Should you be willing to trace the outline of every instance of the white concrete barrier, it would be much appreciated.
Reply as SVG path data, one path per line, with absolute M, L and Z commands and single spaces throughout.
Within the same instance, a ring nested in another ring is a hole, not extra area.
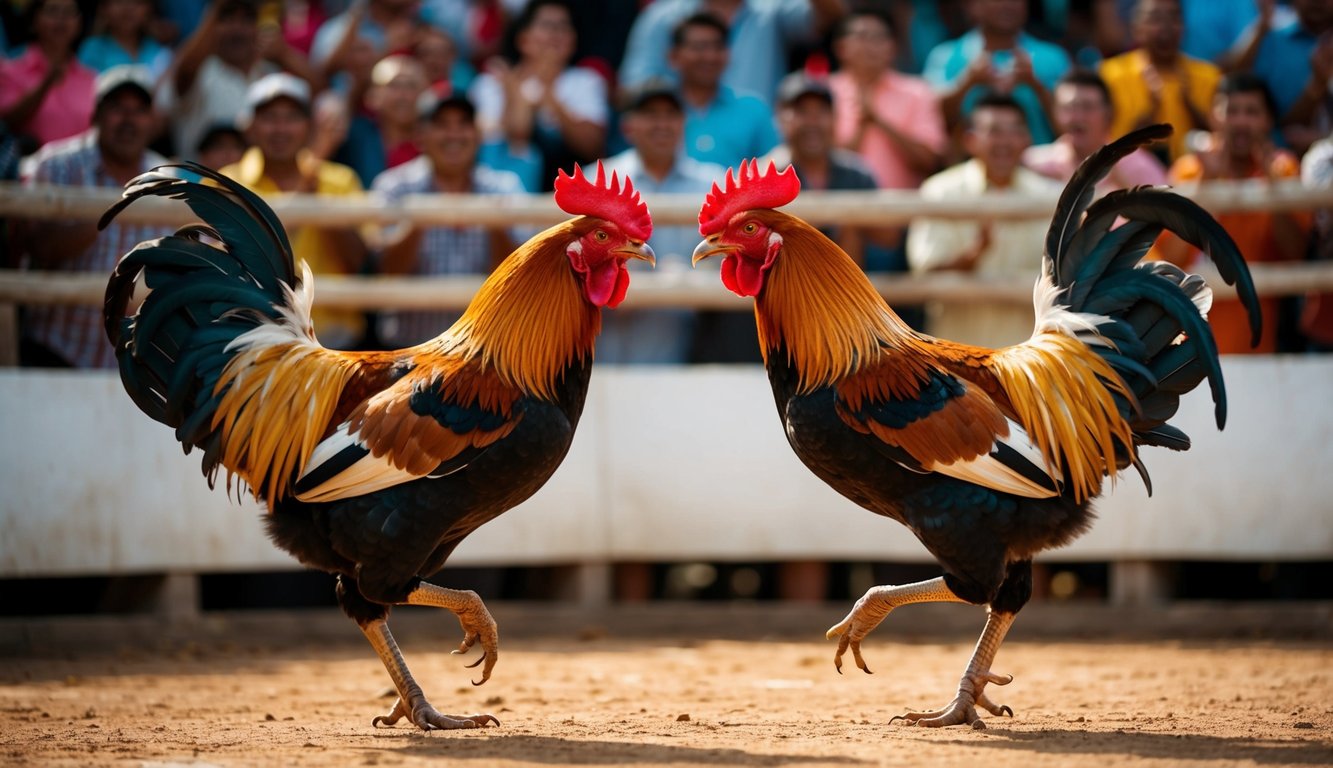
M 764 372 L 753 367 L 601 368 L 595 372 L 585 415 L 569 457 L 549 484 L 529 501 L 479 530 L 460 546 L 451 564 L 587 564 L 622 561 L 823 559 L 925 561 L 930 558 L 904 528 L 850 504 L 817 480 L 793 456 L 781 432 Z M 169 429 L 138 413 L 111 372 L 0 371 L 0 577 L 263 570 L 298 567 L 264 537 L 260 506 L 228 498 L 222 486 L 210 492 L 199 471 L 198 454 L 183 456 Z M 1149 448 L 1144 457 L 1156 487 L 1150 500 L 1134 473 L 1123 475 L 1114 491 L 1097 503 L 1100 517 L 1090 534 L 1049 558 L 1068 560 L 1243 559 L 1266 560 L 1328 559 L 1333 554 L 1333 357 L 1226 357 L 1231 419 L 1225 432 L 1215 430 L 1206 392 L 1188 396 L 1178 422 L 1194 439 L 1194 449 L 1184 454 Z

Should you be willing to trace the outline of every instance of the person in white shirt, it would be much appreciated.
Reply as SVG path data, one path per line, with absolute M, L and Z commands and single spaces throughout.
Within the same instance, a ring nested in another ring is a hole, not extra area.
M 559 0 L 531 0 L 515 22 L 514 42 L 517 58 L 511 63 L 499 58 L 487 62 L 487 71 L 476 78 L 469 93 L 476 106 L 484 141 L 505 140 L 516 153 L 534 145 L 544 158 L 541 179 L 545 190 L 551 190 L 558 169 L 571 170 L 574 162 L 588 163 L 604 154 L 609 114 L 606 81 L 592 69 L 570 65 L 577 41 L 569 5 Z
M 1060 185 L 1022 166 L 1022 155 L 1032 141 L 1021 105 L 1007 95 L 991 94 L 979 100 L 969 118 L 964 144 L 972 158 L 927 179 L 920 188 L 923 199 L 964 201 L 990 195 L 1049 196 L 1053 203 Z M 1035 281 L 1040 267 L 1048 221 L 1041 219 L 1000 220 L 978 219 L 935 219 L 922 217 L 910 223 L 906 254 L 913 273 L 953 270 L 991 278 L 1025 277 Z M 934 337 L 995 348 L 1025 341 L 1034 331 L 1035 317 L 1031 303 L 934 303 L 927 306 L 927 331 Z M 979 199 L 977 209 L 985 210 Z

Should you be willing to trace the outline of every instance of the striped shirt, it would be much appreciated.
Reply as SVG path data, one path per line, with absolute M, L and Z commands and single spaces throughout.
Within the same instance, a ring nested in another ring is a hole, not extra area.
M 432 226 L 424 230 L 413 275 L 432 275 L 487 274 L 491 269 L 491 231 L 482 226 Z M 410 346 L 433 338 L 453 324 L 462 313 L 445 311 L 387 312 L 381 316 L 380 339 L 391 346 Z M 381 173 L 372 183 L 372 191 L 382 195 L 391 207 L 408 195 L 438 193 L 434 183 L 433 166 L 427 156 L 419 157 Z M 472 172 L 472 194 L 524 195 L 525 191 L 519 177 L 511 172 L 477 165 Z M 531 230 L 510 230 L 511 241 L 516 245 L 527 239 Z
M 76 368 L 116 368 L 116 363 L 112 348 L 105 334 L 100 306 L 29 306 L 24 312 L 23 335 L 49 348 Z M 121 184 L 105 170 L 97 144 L 96 128 L 81 134 L 43 147 L 39 154 L 34 172 L 27 182 L 31 184 L 54 184 L 67 186 L 120 188 Z M 114 222 L 98 234 L 91 247 L 51 268 L 59 271 L 111 273 L 121 256 L 143 241 L 167 235 L 173 230 L 166 226 Z M 140 170 L 145 171 L 166 162 L 165 158 L 149 150 L 144 153 Z

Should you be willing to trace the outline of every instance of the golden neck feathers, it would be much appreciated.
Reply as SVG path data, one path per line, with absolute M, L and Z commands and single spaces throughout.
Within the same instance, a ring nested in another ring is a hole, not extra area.
M 601 322 L 600 311 L 586 299 L 564 251 L 567 244 L 576 238 L 576 226 L 581 218 L 563 222 L 534 237 L 507 257 L 484 283 L 461 318 L 445 333 L 422 346 L 441 352 L 462 354 L 493 367 L 506 382 L 545 399 L 553 398 L 556 379 L 574 361 L 590 357 Z
M 855 262 L 833 242 L 806 223 L 780 212 L 771 212 L 783 241 L 782 249 L 769 271 L 755 305 L 760 345 L 766 363 L 771 352 L 784 348 L 800 377 L 798 390 L 804 393 L 831 384 L 854 372 L 861 364 L 876 361 L 886 349 L 897 349 L 916 338 L 910 328 L 895 314 Z

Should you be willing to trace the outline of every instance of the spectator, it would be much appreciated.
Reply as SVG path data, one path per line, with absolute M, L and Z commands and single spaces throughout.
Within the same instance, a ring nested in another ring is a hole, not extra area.
M 928 56 L 923 76 L 940 94 L 945 118 L 951 126 L 960 126 L 986 92 L 1009 94 L 1022 108 L 1033 139 L 1040 144 L 1054 139 L 1050 90 L 1070 66 L 1069 56 L 1057 45 L 1034 38 L 1022 30 L 1029 13 L 1028 0 L 973 0 L 976 27 L 959 38 L 937 45 Z
M 1170 182 L 1188 187 L 1214 180 L 1258 179 L 1267 182 L 1300 177 L 1299 161 L 1291 153 L 1274 147 L 1271 137 L 1276 115 L 1272 100 L 1262 80 L 1245 72 L 1226 76 L 1217 89 L 1211 113 L 1213 129 L 1200 152 L 1183 156 L 1169 169 Z M 1263 211 L 1213 214 L 1250 263 L 1304 260 L 1310 216 L 1307 212 Z M 1221 353 L 1273 353 L 1279 351 L 1280 298 L 1270 297 L 1260 299 L 1263 321 L 1263 335 L 1258 347 L 1251 349 L 1247 314 L 1237 299 L 1215 299 L 1208 317 Z M 1169 232 L 1158 239 L 1152 255 L 1191 270 L 1198 270 L 1204 254 Z
M 525 192 L 518 178 L 510 172 L 492 169 L 478 163 L 480 140 L 475 108 L 465 95 L 456 93 L 441 98 L 428 91 L 422 96 L 420 118 L 415 137 L 421 155 L 376 176 L 372 188 L 392 204 L 411 194 L 482 194 L 511 195 Z M 376 270 L 381 273 L 417 275 L 484 274 L 490 272 L 520 241 L 520 233 L 508 233 L 477 226 L 439 226 L 421 227 L 405 224 L 385 234 L 381 257 Z M 433 338 L 458 319 L 460 312 L 395 312 L 381 316 L 378 341 L 391 348 L 410 346 Z
M 1175 130 L 1167 142 L 1166 156 L 1173 160 L 1185 153 L 1187 136 L 1190 131 L 1208 128 L 1207 112 L 1221 73 L 1215 65 L 1186 55 L 1180 49 L 1183 30 L 1180 0 L 1138 0 L 1133 19 L 1133 34 L 1139 48 L 1106 60 L 1101 64 L 1100 73 L 1112 95 L 1113 117 L 1110 133 L 1113 139 L 1152 123 L 1170 123 Z
M 921 187 L 923 200 L 975 200 L 981 207 L 983 195 L 1050 195 L 1053 201 L 1060 185 L 1021 166 L 1021 157 L 1031 142 L 1022 107 L 1010 95 L 990 94 L 977 103 L 970 117 L 964 143 L 972 159 L 930 177 Z M 1022 277 L 1030 279 L 1040 268 L 1047 222 L 1039 220 L 944 220 L 919 218 L 912 222 L 908 234 L 907 257 L 914 272 L 954 270 L 992 278 Z M 934 303 L 927 308 L 927 330 L 934 335 L 954 341 L 996 347 L 1018 343 L 1031 336 L 1035 321 L 1032 305 L 951 303 L 946 308 Z
M 166 161 L 147 148 L 154 123 L 149 73 L 139 66 L 113 67 L 97 78 L 92 128 L 74 137 L 49 144 L 38 153 L 31 182 L 83 187 L 119 188 L 138 175 Z M 32 267 L 44 270 L 110 273 L 121 256 L 142 241 L 168 234 L 172 228 L 114 222 L 100 233 L 95 220 L 31 222 L 28 226 L 26 240 Z M 115 368 L 115 357 L 104 330 L 100 307 L 81 306 L 32 306 L 25 309 L 22 326 L 21 364 L 46 367 Z
M 123 64 L 139 64 L 145 66 L 155 81 L 165 72 L 171 60 L 171 52 L 151 37 L 149 28 L 154 12 L 152 0 L 100 0 L 93 27 L 93 35 L 84 40 L 78 50 L 78 57 L 83 64 L 98 72 Z
M 45 143 L 79 134 L 89 127 L 94 105 L 95 72 L 78 61 L 75 55 L 75 45 L 80 33 L 81 14 L 75 0 L 33 0 L 27 15 L 30 41 L 24 50 L 13 60 L 0 60 L 0 120 L 26 140 L 25 154 Z
M 334 159 L 353 168 L 365 186 L 369 185 L 379 173 L 412 159 L 419 154 L 414 137 L 417 127 L 417 102 L 427 88 L 426 76 L 420 63 L 409 55 L 390 55 L 377 62 L 371 71 L 369 89 L 365 92 L 364 108 L 351 112 L 347 137 Z
M 622 120 L 622 128 L 631 148 L 605 161 L 606 170 L 632 180 L 636 188 L 644 195 L 679 193 L 703 197 L 726 171 L 719 166 L 701 163 L 685 155 L 683 145 L 685 119 L 681 97 L 668 82 L 649 83 L 633 96 Z M 695 313 L 684 309 L 632 310 L 621 309 L 604 316 L 602 332 L 597 342 L 597 359 L 602 362 L 667 364 L 687 362 L 695 326 Z M 656 272 L 680 274 L 689 270 L 691 255 L 699 239 L 697 226 L 655 226 L 650 244 L 657 256 Z
M 673 32 L 669 61 L 679 77 L 680 91 L 686 109 L 685 146 L 687 154 L 697 160 L 726 167 L 769 152 L 779 141 L 772 111 L 766 102 L 751 94 L 737 93 L 720 81 L 729 59 L 726 25 L 710 14 L 696 14 L 683 20 Z
M 606 81 L 592 69 L 570 65 L 576 42 L 573 23 L 568 6 L 560 0 L 530 0 L 512 27 L 515 60 L 492 59 L 486 72 L 478 76 L 470 90 L 486 141 L 505 140 L 516 155 L 527 145 L 534 145 L 542 157 L 543 169 L 540 175 L 543 190 L 550 190 L 559 169 L 571 170 L 574 162 L 587 163 L 603 155 L 609 116 Z
M 1251 71 L 1263 80 L 1276 103 L 1279 126 L 1286 144 L 1297 153 L 1302 153 L 1316 140 L 1326 134 L 1333 116 L 1330 112 L 1333 82 L 1333 5 L 1327 0 L 1291 0 L 1294 17 L 1282 23 L 1275 20 L 1273 0 L 1261 2 L 1262 13 L 1253 31 L 1242 43 L 1234 68 L 1238 71 Z
M 277 30 L 269 29 L 261 39 L 256 4 L 251 0 L 221 0 L 209 7 L 194 33 L 181 45 L 164 86 L 158 90 L 158 110 L 171 116 L 175 154 L 192 160 L 202 134 L 216 123 L 236 120 L 237 106 L 245 104 L 249 87 L 266 74 L 285 69 L 309 81 L 311 76 L 304 57 L 285 43 Z
M 353 169 L 324 159 L 337 142 L 313 132 L 312 107 L 308 84 L 289 73 L 275 73 L 260 79 L 249 88 L 245 101 L 246 109 L 242 122 L 252 146 L 238 162 L 220 171 L 260 194 L 305 193 L 331 196 L 358 196 L 363 191 Z M 356 274 L 363 267 L 366 255 L 365 243 L 354 228 L 333 226 L 303 226 L 289 230 L 295 261 L 305 261 L 315 274 Z M 311 311 L 316 331 L 325 347 L 351 349 L 360 343 L 365 330 L 364 318 L 357 312 L 316 308 Z M 307 144 L 320 148 L 318 152 L 307 149 Z
M 204 134 L 196 148 L 198 162 L 212 169 L 217 170 L 240 161 L 249 146 L 242 132 L 231 123 L 219 123 L 209 128 Z
M 1311 350 L 1333 353 L 1333 292 L 1311 293 L 1306 294 L 1300 320 L 1300 330 Z M 1302 159 L 1301 177 L 1304 184 L 1309 188 L 1327 190 L 1333 187 L 1333 136 L 1328 136 L 1314 143 Z M 1333 210 L 1325 208 L 1315 214 L 1310 253 L 1314 260 L 1326 263 L 1333 262 Z
M 325 81 L 333 79 L 334 75 L 341 72 L 356 72 L 367 68 L 379 59 L 389 54 L 410 52 L 423 25 L 418 15 L 419 3 L 415 0 L 365 0 L 352 3 L 347 10 L 325 21 L 316 34 L 310 50 L 310 63 Z M 340 90 L 346 90 L 347 83 L 339 83 Z
M 428 84 L 439 93 L 457 92 L 466 93 L 476 75 L 476 71 L 468 61 L 459 57 L 455 40 L 444 31 L 427 25 L 420 33 L 412 50 L 412 54 L 422 66 Z
M 706 13 L 722 21 L 724 32 L 730 31 L 728 47 L 745 53 L 724 63 L 723 85 L 736 92 L 756 95 L 767 105 L 772 104 L 778 82 L 788 68 L 788 53 L 796 44 L 817 42 L 826 29 L 846 12 L 844 0 L 657 0 L 647 6 L 633 24 L 619 72 L 620 86 L 626 89 L 640 88 L 647 81 L 672 78 L 674 73 L 666 67 L 669 52 L 676 47 L 673 37 L 683 21 L 694 15 Z
M 938 100 L 930 86 L 922 80 L 894 71 L 895 45 L 888 17 L 868 10 L 849 14 L 838 26 L 834 39 L 834 51 L 840 67 L 828 80 L 834 98 L 837 143 L 841 146 L 859 153 L 872 170 L 881 188 L 916 189 L 925 178 L 939 169 L 948 140 Z
M 773 160 L 779 168 L 790 165 L 795 169 L 803 190 L 875 190 L 877 185 L 865 162 L 856 153 L 836 147 L 834 143 L 834 98 L 827 84 L 798 71 L 785 77 L 779 88 L 779 123 L 784 142 L 763 160 Z M 867 237 L 877 238 L 887 247 L 896 247 L 901 242 L 901 231 L 895 228 L 872 231 L 856 226 L 826 226 L 819 229 L 833 240 L 859 264 L 865 266 L 865 249 Z
M 1092 70 L 1074 69 L 1060 79 L 1054 91 L 1054 104 L 1056 123 L 1061 135 L 1051 144 L 1031 146 L 1024 154 L 1023 164 L 1042 175 L 1063 183 L 1069 180 L 1083 160 L 1112 140 L 1109 131 L 1113 116 L 1110 92 L 1103 80 Z M 1139 148 L 1120 160 L 1097 186 L 1098 193 L 1141 185 L 1160 185 L 1166 182 L 1165 169 L 1152 153 L 1143 148 Z

